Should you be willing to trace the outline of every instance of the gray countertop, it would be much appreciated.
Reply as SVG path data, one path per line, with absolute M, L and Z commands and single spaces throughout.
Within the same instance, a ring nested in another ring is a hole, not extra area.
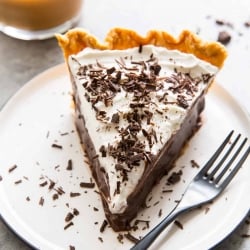
M 38 74 L 53 66 L 63 62 L 63 57 L 55 39 L 54 38 L 42 41 L 23 41 L 14 39 L 0 33 L 0 73 L 1 77 L 0 84 L 0 108 L 4 105 L 8 99 L 31 79 Z M 148 30 L 147 26 L 149 23 L 149 28 L 154 27 L 154 23 L 150 22 L 153 20 L 154 10 L 148 15 L 148 19 L 142 20 L 144 15 L 140 14 L 136 18 L 142 24 L 134 24 L 131 19 L 137 13 L 135 8 L 130 9 L 126 4 L 126 12 L 122 12 L 116 1 L 109 1 L 117 9 L 116 13 L 112 12 L 113 18 L 110 18 L 111 9 L 102 2 L 86 0 L 84 6 L 80 25 L 92 31 L 98 36 L 103 37 L 106 32 L 110 27 L 117 26 L 126 26 L 139 29 L 143 31 Z M 232 91 L 234 86 L 233 83 L 236 77 L 228 75 L 232 65 L 231 61 L 235 59 L 231 55 L 237 54 L 237 61 L 242 54 L 242 60 L 249 64 L 240 67 L 242 71 L 248 67 L 249 72 L 250 64 L 249 60 L 250 54 L 248 47 L 250 30 L 241 27 L 240 31 L 236 29 L 229 31 L 236 34 L 229 46 L 230 55 L 228 65 L 229 69 L 223 72 L 218 76 L 221 82 L 227 80 L 233 84 L 228 84 L 228 90 L 236 97 L 241 96 L 241 104 L 249 109 L 250 85 L 249 77 L 240 76 L 240 80 L 245 79 L 245 85 L 238 88 L 236 92 Z M 229 237 L 224 240 L 214 249 L 219 250 L 226 249 L 231 250 L 235 249 L 244 250 L 250 249 L 250 218 L 246 217 L 242 222 Z M 31 249 L 11 231 L 6 226 L 0 219 L 0 249 L 7 250 L 21 249 L 24 250 Z M 219 28 L 215 24 L 211 24 L 211 12 L 209 8 L 207 12 L 202 14 L 203 18 L 203 23 L 206 27 L 203 29 L 202 24 L 193 26 L 189 23 L 185 23 L 188 27 L 204 34 L 204 29 L 215 25 L 214 34 L 219 31 Z M 241 50 L 240 55 L 236 51 L 239 44 L 245 49 L 244 54 Z M 99 21 L 102 17 L 104 23 L 102 25 L 93 17 L 99 14 Z M 244 9 L 241 17 L 250 20 L 249 12 L 244 17 Z M 250 6 L 246 1 L 242 1 L 242 6 L 247 6 L 250 11 Z M 178 31 L 178 26 L 173 26 L 169 26 L 172 31 Z M 164 27 L 169 25 L 158 25 L 163 21 L 157 21 L 155 26 Z M 212 18 L 225 17 L 224 13 L 220 16 L 214 16 L 217 14 L 212 14 Z M 239 27 L 239 22 L 243 22 L 241 19 L 237 24 L 237 20 L 233 18 L 233 22 Z M 184 22 L 180 21 L 179 26 L 184 26 Z M 244 34 L 247 39 L 242 41 Z M 237 34 L 243 30 L 243 35 Z M 92 14 L 95 8 L 95 15 L 90 15 Z M 159 1 L 154 1 L 155 5 Z M 93 7 L 98 4 L 98 8 Z M 239 69 L 235 71 L 239 72 Z

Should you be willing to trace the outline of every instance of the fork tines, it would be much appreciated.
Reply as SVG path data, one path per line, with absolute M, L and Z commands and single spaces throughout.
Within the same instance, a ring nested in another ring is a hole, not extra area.
M 246 144 L 248 139 L 244 138 L 242 142 L 239 142 L 242 134 L 238 134 L 234 140 L 232 140 L 233 135 L 234 131 L 232 130 L 214 154 L 206 164 L 200 174 L 204 176 L 208 179 L 215 184 L 219 184 L 219 182 L 223 177 L 225 178 L 220 186 L 221 188 L 226 187 L 233 178 L 244 162 L 248 156 L 250 152 L 250 146 L 247 147 Z M 227 171 L 230 172 L 226 177 L 224 177 Z M 233 164 L 237 158 L 237 164 L 233 165 Z M 240 143 L 240 145 L 237 148 L 236 145 Z M 216 167 L 210 168 L 215 165 Z M 244 147 L 246 148 L 244 152 Z M 223 155 L 223 150 L 225 152 Z

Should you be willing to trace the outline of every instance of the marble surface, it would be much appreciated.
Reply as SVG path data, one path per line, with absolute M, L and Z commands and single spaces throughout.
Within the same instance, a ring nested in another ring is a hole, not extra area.
M 135 1 L 130 0 L 126 1 L 116 0 L 103 1 L 93 0 L 85 0 L 82 12 L 82 16 L 79 26 L 83 27 L 89 30 L 99 37 L 104 38 L 106 31 L 115 26 L 121 26 L 135 29 L 143 33 L 150 29 L 156 28 L 168 30 L 173 33 L 178 34 L 183 28 L 190 29 L 199 34 L 205 39 L 216 40 L 219 32 L 225 29 L 231 36 L 231 40 L 227 46 L 229 55 L 224 67 L 218 76 L 218 81 L 243 107 L 250 115 L 250 80 L 248 74 L 250 67 L 250 27 L 246 27 L 245 22 L 250 22 L 250 2 L 244 0 L 232 1 L 234 0 L 223 1 L 211 0 L 206 2 L 193 0 L 187 1 L 176 0 L 171 5 L 167 5 L 168 1 L 153 0 Z M 54 38 L 43 41 L 32 41 L 32 42 L 17 40 L 0 33 L 0 107 L 2 107 L 11 96 L 16 92 L 28 81 L 41 72 L 53 66 L 63 62 L 63 57 L 55 39 Z M 213 249 L 220 250 L 224 249 L 233 250 L 235 249 L 244 250 L 250 249 L 250 218 L 247 217 L 232 234 L 217 246 Z M 19 249 L 24 250 L 31 249 L 27 245 L 10 231 L 0 219 L 0 250 L 12 250 Z M 223 25 L 216 24 L 216 20 L 223 20 Z M 180 4 L 186 4 L 180 10 Z

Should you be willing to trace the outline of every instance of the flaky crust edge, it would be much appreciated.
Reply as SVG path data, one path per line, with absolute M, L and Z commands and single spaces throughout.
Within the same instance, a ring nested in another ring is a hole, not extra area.
M 174 37 L 165 31 L 153 30 L 148 31 L 145 37 L 141 36 L 135 31 L 129 29 L 119 28 L 113 28 L 108 32 L 104 42 L 101 42 L 94 36 L 87 31 L 81 28 L 75 28 L 70 30 L 65 35 L 56 34 L 56 37 L 65 57 L 66 63 L 69 56 L 75 54 L 88 47 L 95 49 L 104 50 L 108 49 L 113 50 L 117 49 L 120 50 L 151 44 L 157 46 L 164 47 L 171 50 L 175 49 L 185 53 L 193 54 L 198 58 L 220 68 L 222 67 L 227 56 L 227 52 L 224 46 L 217 42 L 207 42 L 202 40 L 195 34 L 187 30 L 183 30 L 177 38 Z

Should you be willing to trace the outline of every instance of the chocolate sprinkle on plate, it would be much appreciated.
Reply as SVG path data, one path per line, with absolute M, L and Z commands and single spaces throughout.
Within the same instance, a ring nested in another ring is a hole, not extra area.
M 225 23 L 225 21 L 220 19 L 218 19 L 214 22 L 216 22 L 216 24 L 220 25 L 224 25 Z
M 208 207 L 206 207 L 205 210 L 205 214 L 207 214 L 209 212 L 210 208 Z
M 100 228 L 100 232 L 103 233 L 108 224 L 107 220 L 104 220 Z
M 60 195 L 65 194 L 65 192 L 62 187 L 59 187 L 54 190 Z
M 245 27 L 248 27 L 246 28 L 250 27 L 250 21 L 247 21 L 244 23 Z
M 70 227 L 74 225 L 74 224 L 75 223 L 72 222 L 68 223 L 66 226 L 65 224 L 64 230 L 66 230 Z
M 162 193 L 170 193 L 174 191 L 172 189 L 164 190 L 166 189 L 162 190 Z
M 124 236 L 120 233 L 119 233 L 117 237 L 118 241 L 121 243 L 123 243 Z
M 95 187 L 95 183 L 90 182 L 90 183 L 85 182 L 81 182 L 80 185 L 80 187 L 85 188 L 94 188 Z
M 72 160 L 70 159 L 69 158 L 66 170 L 72 170 L 73 168 Z
M 183 225 L 177 220 L 175 220 L 174 223 L 175 225 L 179 227 L 179 228 L 183 230 Z
M 70 212 L 66 215 L 65 220 L 65 222 L 67 222 L 71 221 L 74 217 L 74 215 Z
M 78 210 L 75 208 L 73 209 L 73 213 L 76 217 L 77 216 L 80 214 Z
M 60 196 L 56 193 L 52 195 L 52 199 L 55 200 L 57 200 L 59 197 Z
M 159 204 L 159 201 L 158 201 L 154 203 L 153 206 L 155 206 Z
M 250 238 L 250 234 L 242 234 L 241 237 L 244 238 Z
M 70 192 L 70 197 L 76 197 L 82 195 L 80 193 L 76 192 Z
M 14 165 L 10 168 L 9 168 L 8 172 L 10 173 L 16 169 L 17 167 L 16 163 L 15 165 Z
M 160 209 L 158 215 L 158 217 L 161 217 L 162 215 L 162 209 Z
M 139 239 L 135 237 L 130 233 L 129 232 L 123 235 L 129 240 L 134 243 L 138 243 L 139 241 Z
M 54 148 L 62 149 L 63 147 L 64 146 L 60 145 L 53 143 L 51 146 Z
M 64 136 L 70 134 L 67 132 L 64 133 L 59 134 L 62 136 Z
M 189 161 L 191 162 L 191 166 L 194 168 L 199 168 L 200 167 L 198 163 L 194 160 Z
M 49 187 L 49 190 L 53 189 L 55 185 L 55 182 L 51 180 L 50 179 L 50 183 L 48 189 Z
M 226 31 L 221 31 L 220 33 L 219 31 L 218 38 L 218 42 L 223 43 L 221 44 L 226 45 L 230 42 L 231 38 L 231 35 Z
M 168 177 L 167 184 L 174 184 L 180 181 L 181 175 L 182 175 L 182 171 L 181 170 L 178 172 L 173 172 L 169 178 Z
M 146 228 L 149 228 L 149 223 L 151 222 L 147 220 L 143 220 L 137 219 L 136 221 L 135 219 L 134 226 L 133 227 L 138 225 L 140 223 L 145 223 L 146 224 Z
M 103 243 L 103 238 L 102 237 L 98 237 L 99 241 Z
M 45 181 L 44 182 L 39 184 L 39 186 L 43 187 L 47 185 L 48 183 L 49 182 Z
M 18 184 L 22 183 L 22 180 L 21 179 L 19 180 L 18 180 L 13 183 Z
M 44 204 L 44 199 L 45 198 L 41 197 L 40 196 L 39 205 L 43 206 Z
M 220 19 L 216 19 L 218 20 L 215 20 L 216 24 L 221 26 L 225 25 L 231 28 L 233 28 L 233 24 L 225 20 Z

